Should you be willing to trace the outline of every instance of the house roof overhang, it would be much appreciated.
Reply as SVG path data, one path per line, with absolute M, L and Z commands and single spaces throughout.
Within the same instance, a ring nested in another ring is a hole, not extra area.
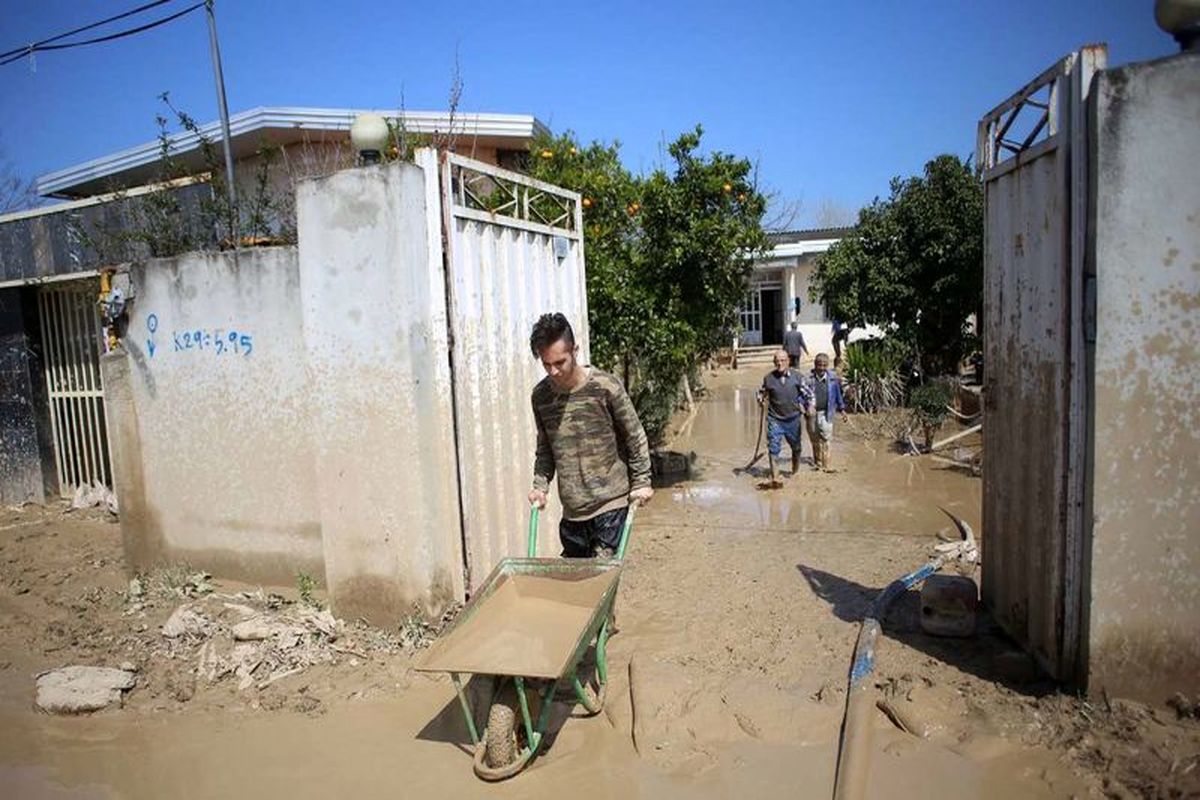
M 253 155 L 263 143 L 285 145 L 307 141 L 345 141 L 356 116 L 361 113 L 376 113 L 388 119 L 402 119 L 407 131 L 423 135 L 446 134 L 469 138 L 479 146 L 523 150 L 534 137 L 548 132 L 548 127 L 531 115 L 435 112 L 289 107 L 260 107 L 233 115 L 229 119 L 231 147 L 235 160 Z M 46 197 L 79 198 L 128 187 L 142 185 L 154 180 L 161 155 L 161 142 L 152 141 L 39 176 L 36 181 L 38 194 Z M 214 143 L 221 141 L 221 123 L 214 121 L 199 127 L 198 133 L 184 132 L 170 137 L 171 156 L 188 169 L 203 169 L 205 164 L 200 147 L 201 135 Z

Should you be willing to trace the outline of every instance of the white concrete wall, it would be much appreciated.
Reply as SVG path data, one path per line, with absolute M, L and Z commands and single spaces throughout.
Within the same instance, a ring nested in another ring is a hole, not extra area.
M 308 357 L 316 466 L 317 502 L 322 520 L 326 574 L 335 612 L 346 617 L 365 616 L 376 624 L 397 621 L 418 604 L 432 614 L 463 595 L 463 561 L 454 438 L 445 291 L 440 248 L 440 205 L 424 171 L 409 163 L 351 170 L 299 183 L 297 197 L 304 339 Z
M 122 354 L 105 359 L 105 384 L 127 556 L 136 569 L 168 561 L 188 563 L 226 576 L 290 584 L 299 570 L 323 578 L 323 555 L 307 414 L 310 397 L 307 386 L 296 251 L 288 247 L 157 259 L 130 267 L 130 279 L 137 295 L 131 303 Z
M 426 153 L 427 170 L 410 163 L 350 170 L 300 183 L 297 198 L 300 247 L 189 255 L 132 266 L 127 277 L 133 294 L 121 349 L 103 363 L 126 553 L 135 569 L 177 561 L 253 581 L 290 584 L 301 570 L 325 581 L 336 614 L 390 624 L 418 610 L 434 616 L 465 595 L 464 556 L 439 189 L 436 166 Z M 551 255 L 548 242 L 535 237 L 526 271 L 547 279 L 482 316 L 510 316 L 511 346 L 483 357 L 480 343 L 495 330 L 471 327 L 481 318 L 469 292 L 491 291 L 493 250 L 462 251 L 454 273 L 461 309 L 463 381 L 496 381 L 516 369 L 507 407 L 525 427 L 535 362 L 521 344 L 537 311 L 559 307 L 576 315 L 585 352 L 587 339 L 582 257 L 577 245 L 568 269 Z M 509 489 L 468 499 L 477 518 L 512 502 L 513 518 L 524 518 L 527 480 L 518 497 Z M 464 383 L 465 427 L 494 416 L 486 388 Z M 514 474 L 511 459 L 471 465 L 472 482 L 497 488 Z M 533 444 L 527 443 L 503 451 L 531 466 Z M 522 535 L 500 519 L 496 538 L 510 542 Z M 468 438 L 464 459 L 479 454 Z M 519 293 L 522 278 L 515 276 L 509 288 Z
M 1200 340 L 1200 166 L 1200 55 L 1190 55 L 1102 72 L 1095 87 L 1095 148 L 1092 165 L 1097 319 L 1094 364 L 1091 485 L 1092 523 L 1089 606 L 1089 689 L 1161 702 L 1175 691 L 1194 693 L 1200 671 Z

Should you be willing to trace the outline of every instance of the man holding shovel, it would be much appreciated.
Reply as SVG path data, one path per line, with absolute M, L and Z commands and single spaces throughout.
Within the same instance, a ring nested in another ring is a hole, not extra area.
M 533 485 L 528 502 L 544 509 L 550 482 L 556 475 L 563 512 L 559 531 L 563 558 L 611 558 L 617 549 L 630 503 L 646 504 L 653 495 L 648 440 L 628 394 L 615 376 L 577 362 L 578 349 L 570 323 L 562 313 L 543 314 L 531 330 L 530 348 L 548 375 L 534 387 L 531 399 L 537 430 Z
M 812 396 L 801 374 L 789 367 L 789 354 L 781 349 L 774 354 L 774 370 L 765 376 L 758 394 L 758 402 L 767 408 L 767 434 L 771 487 L 781 486 L 777 463 L 781 455 L 782 440 L 786 439 L 791 450 L 792 474 L 796 474 L 799 468 L 801 452 L 801 416 L 809 409 Z

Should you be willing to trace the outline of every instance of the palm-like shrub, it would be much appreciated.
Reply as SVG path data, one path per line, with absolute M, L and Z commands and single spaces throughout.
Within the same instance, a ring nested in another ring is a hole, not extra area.
M 899 369 L 903 357 L 896 347 L 883 340 L 865 340 L 848 345 L 846 349 L 843 379 L 847 405 L 851 411 L 872 413 L 896 407 L 902 403 L 904 386 Z

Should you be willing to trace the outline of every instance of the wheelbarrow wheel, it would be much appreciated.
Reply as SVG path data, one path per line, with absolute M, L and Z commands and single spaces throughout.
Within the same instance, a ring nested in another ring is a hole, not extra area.
M 534 752 L 528 745 L 521 746 L 516 729 L 516 713 L 512 705 L 507 702 L 496 702 L 491 706 L 487 727 L 481 740 L 476 747 L 474 757 L 474 771 L 478 778 L 491 782 L 506 780 L 521 772 L 533 760 Z
M 511 706 L 502 702 L 496 702 L 491 706 L 484 738 L 485 750 L 485 763 L 494 770 L 509 766 L 515 759 L 517 747 L 515 732 L 515 712 Z

